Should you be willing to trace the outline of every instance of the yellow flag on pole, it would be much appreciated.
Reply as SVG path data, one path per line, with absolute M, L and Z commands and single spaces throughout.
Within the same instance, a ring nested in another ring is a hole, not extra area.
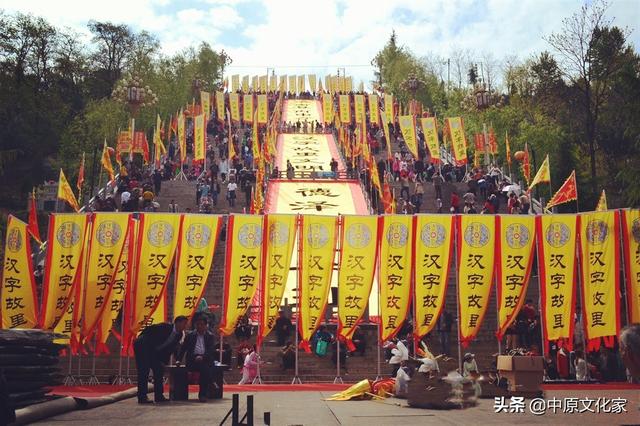
M 606 195 L 605 190 L 603 189 L 597 205 L 595 211 L 599 212 L 603 212 L 608 210 Z
M 79 206 L 75 196 L 72 189 L 67 180 L 64 174 L 62 169 L 60 169 L 59 180 L 58 185 L 57 198 L 66 201 L 77 213 L 79 210 Z
M 543 162 L 528 188 L 527 192 L 530 192 L 535 185 L 539 183 L 550 183 L 550 174 L 549 157 L 548 153 Z

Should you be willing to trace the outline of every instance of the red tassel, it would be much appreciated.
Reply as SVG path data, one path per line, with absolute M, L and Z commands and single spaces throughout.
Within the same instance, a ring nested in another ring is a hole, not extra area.
M 308 341 L 302 341 L 299 346 L 302 349 L 307 353 L 312 353 L 311 348 Z
M 353 352 L 357 349 L 356 348 L 351 339 L 346 339 L 346 341 L 345 343 L 347 348 L 349 352 Z

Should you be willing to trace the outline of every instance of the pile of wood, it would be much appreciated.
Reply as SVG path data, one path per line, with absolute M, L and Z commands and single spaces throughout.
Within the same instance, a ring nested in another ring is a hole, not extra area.
M 460 409 L 477 405 L 476 397 L 476 393 L 473 382 L 467 379 L 462 379 L 458 381 L 452 381 L 442 377 L 430 377 L 422 373 L 415 373 L 408 385 L 407 401 L 409 406 L 420 408 L 437 409 Z
M 54 338 L 61 337 L 52 333 L 36 330 L 0 330 L 0 381 L 4 377 L 3 390 L 3 397 L 7 398 L 9 407 L 14 409 L 45 401 L 45 395 L 50 391 L 51 387 L 62 384 L 64 377 L 58 366 L 59 360 L 58 354 L 65 346 L 54 343 Z

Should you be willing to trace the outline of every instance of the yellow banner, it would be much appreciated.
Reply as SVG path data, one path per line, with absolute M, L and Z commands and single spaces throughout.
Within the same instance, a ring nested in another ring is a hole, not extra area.
M 339 95 L 339 105 L 340 119 L 343 124 L 347 125 L 351 122 L 350 99 L 349 95 Z
M 331 81 L 333 92 L 334 93 L 339 92 L 342 90 L 340 86 L 340 78 L 336 75 L 337 76 L 332 76 Z
M 408 150 L 411 152 L 415 159 L 418 159 L 418 144 L 416 132 L 415 120 L 412 115 L 404 115 L 398 117 L 400 127 L 404 141 L 407 146 Z
M 272 74 L 269 80 L 269 91 L 274 92 L 278 91 L 277 90 L 278 81 L 277 76 L 276 76 Z
M 202 112 L 205 116 L 205 117 L 209 117 L 211 112 L 211 98 L 210 93 L 205 91 L 201 91 L 200 94 L 201 98 L 201 102 Z
M 623 218 L 622 221 L 624 258 L 625 274 L 627 289 L 628 322 L 631 323 L 640 323 L 640 209 L 621 210 Z
M 388 148 L 388 154 L 389 158 L 391 157 L 390 142 L 391 141 L 389 131 L 389 117 L 386 112 L 387 111 L 380 111 L 380 117 L 381 119 L 385 137 L 387 142 L 386 144 Z
M 236 75 L 232 75 L 231 80 L 231 91 L 233 92 L 237 92 L 240 88 L 240 77 L 237 73 Z
M 248 93 L 249 91 L 249 77 L 250 76 L 246 75 L 242 77 L 242 90 L 244 93 Z
M 497 254 L 496 262 L 498 310 L 498 329 L 497 338 L 501 339 L 507 329 L 512 324 L 523 305 L 529 282 L 532 267 L 535 236 L 535 221 L 533 216 L 521 215 L 502 215 L 497 217 Z
M 263 260 L 262 280 L 263 284 L 261 297 L 263 309 L 261 311 L 260 331 L 258 337 L 259 343 L 268 335 L 275 325 L 289 274 L 297 228 L 297 215 L 265 215 L 265 243 L 263 249 L 264 262 Z
M 79 206 L 76 198 L 74 193 L 65 176 L 62 169 L 60 169 L 59 179 L 58 184 L 57 199 L 66 201 L 77 213 L 79 210 Z
M 27 230 L 27 224 L 9 214 L 6 231 L 6 239 L 4 253 L 2 280 L 0 290 L 1 299 L 0 299 L 2 315 L 0 319 L 0 329 L 17 328 L 35 328 L 38 322 L 37 296 L 31 257 L 30 239 Z
M 288 81 L 288 91 L 294 94 L 297 93 L 297 79 L 295 75 L 291 75 L 293 76 L 289 76 Z
M 454 157 L 457 164 L 467 164 L 467 145 L 462 118 L 458 117 L 451 117 L 446 119 L 448 128 L 447 129 L 449 135 L 452 143 Z
M 43 282 L 44 289 L 42 315 L 40 328 L 47 330 L 53 329 L 62 316 L 70 301 L 72 291 L 83 273 L 81 261 L 87 227 L 88 218 L 87 214 L 53 214 L 50 216 L 47 251 L 47 257 L 45 263 L 45 274 Z
M 324 79 L 325 85 L 324 83 L 325 89 L 327 92 L 332 93 L 332 79 L 331 75 L 327 75 L 329 74 L 325 75 Z
M 359 94 L 355 94 L 357 95 L 354 95 L 354 106 L 355 122 L 360 125 L 363 121 L 363 117 L 365 116 L 365 108 L 364 95 Z
M 355 328 L 365 311 L 372 287 L 375 271 L 378 247 L 378 227 L 379 221 L 377 216 L 342 216 L 341 251 L 338 284 L 338 293 L 339 335 L 345 338 L 347 342 L 351 341 Z
M 268 106 L 267 95 L 257 95 L 257 122 L 260 124 L 266 124 L 268 121 Z
M 572 336 L 574 317 L 575 293 L 575 272 L 577 216 L 568 215 L 544 215 L 536 217 L 536 233 L 538 237 L 538 262 L 540 270 L 542 310 L 542 319 L 545 341 L 556 341 L 563 338 L 570 349 L 572 342 Z
M 460 314 L 460 341 L 465 347 L 474 339 L 480 327 L 489 304 L 491 290 L 493 283 L 495 248 L 495 215 L 464 215 L 456 216 L 458 235 L 458 299 Z
M 308 77 L 310 89 L 311 92 L 316 92 L 317 88 L 317 84 L 316 75 L 314 74 L 309 74 Z
M 310 351 L 309 342 L 313 334 L 319 326 L 324 314 L 330 288 L 337 237 L 337 218 L 332 216 L 325 216 L 303 215 L 301 219 L 300 242 L 300 255 L 298 259 L 298 280 L 299 312 L 300 316 L 299 329 L 302 340 L 301 347 L 306 351 Z
M 259 90 L 259 78 L 256 74 L 256 76 L 253 76 L 251 82 L 251 90 L 254 92 L 258 92 Z
M 305 75 L 300 75 L 298 76 L 297 87 L 299 93 L 303 92 L 306 90 L 305 83 Z
M 150 324 L 152 316 L 165 292 L 165 288 L 171 271 L 179 235 L 180 215 L 174 214 L 145 213 L 140 215 L 139 230 L 136 247 L 135 262 L 135 278 L 133 282 L 133 309 L 129 330 L 133 336 L 143 327 Z
M 369 111 L 369 115 L 370 123 L 379 125 L 380 120 L 379 115 L 378 96 L 373 94 L 369 94 L 368 97 Z
M 235 93 L 230 93 L 229 96 L 230 109 L 231 119 L 236 122 L 240 122 L 240 113 L 239 98 L 239 94 Z
M 383 221 L 381 239 L 379 274 L 380 296 L 380 342 L 384 342 L 393 337 L 400 329 L 409 311 L 411 287 L 412 249 L 413 236 L 412 231 L 412 217 L 408 215 L 385 215 Z
M 259 90 L 262 92 L 266 92 L 268 89 L 268 76 L 266 75 L 264 75 L 259 77 Z
M 225 97 L 224 92 L 220 91 L 215 92 L 216 104 L 217 117 L 220 122 L 224 122 L 225 118 Z
M 426 117 L 420 119 L 420 121 L 425 140 L 426 147 L 428 148 L 430 155 L 430 163 L 440 163 L 440 150 L 438 136 L 436 117 Z
M 243 122 L 246 123 L 252 123 L 253 119 L 253 95 L 251 94 L 245 94 L 243 97 Z
M 287 77 L 286 75 L 282 75 L 281 77 L 280 75 L 279 91 L 284 92 L 288 91 L 287 90 Z
M 387 117 L 387 121 L 389 122 L 393 122 L 394 120 L 395 115 L 394 110 L 394 103 L 393 96 L 389 94 L 385 94 L 384 96 L 384 100 L 385 112 Z
M 183 315 L 188 317 L 192 316 L 204 292 L 215 250 L 221 222 L 219 216 L 209 215 L 186 214 L 182 216 L 177 252 L 176 273 L 176 283 L 181 284 L 175 286 L 173 316 Z
M 205 117 L 203 113 L 194 117 L 194 161 L 204 161 L 205 157 Z
M 129 215 L 122 213 L 95 213 L 92 224 L 85 285 L 84 306 L 81 335 L 83 340 L 90 336 L 106 307 L 105 301 L 109 298 L 116 272 L 116 268 L 120 259 L 129 223 Z
M 581 272 L 583 317 L 585 326 L 586 338 L 590 340 L 610 336 L 617 336 L 620 328 L 620 306 L 619 299 L 620 291 L 619 274 L 620 266 L 619 239 L 619 218 L 618 211 L 584 213 L 579 216 L 580 232 Z
M 353 80 L 352 76 L 349 76 L 345 78 L 345 91 L 348 92 L 352 92 L 353 90 Z
M 416 215 L 414 219 L 414 251 L 415 255 L 414 282 L 415 288 L 414 292 L 415 308 L 414 335 L 419 338 L 432 331 L 444 306 L 449 273 L 449 266 L 453 249 L 453 216 L 445 215 Z
M 333 96 L 329 93 L 323 93 L 322 96 L 323 113 L 323 117 L 324 123 L 329 123 L 333 122 Z
M 232 215 L 228 218 L 226 257 L 227 261 L 224 284 L 224 311 L 220 326 L 220 332 L 225 336 L 232 334 L 236 327 L 238 320 L 247 312 L 260 281 L 262 261 L 263 217 L 258 215 Z
M 185 129 L 186 129 L 185 117 L 182 109 L 178 115 L 177 123 L 178 137 L 178 141 L 180 153 L 180 158 L 182 162 L 186 159 L 186 133 Z

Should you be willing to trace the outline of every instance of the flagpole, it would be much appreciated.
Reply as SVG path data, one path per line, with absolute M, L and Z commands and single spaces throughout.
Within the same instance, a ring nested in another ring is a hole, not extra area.
M 298 223 L 298 256 L 296 268 L 297 307 L 296 317 L 295 338 L 295 370 L 294 377 L 291 384 L 300 384 L 302 383 L 299 377 L 299 333 L 300 311 L 301 294 L 300 293 L 300 267 L 302 260 L 302 252 L 301 254 L 302 246 L 302 229 L 300 229 L 301 216 L 299 214 L 296 219 Z

